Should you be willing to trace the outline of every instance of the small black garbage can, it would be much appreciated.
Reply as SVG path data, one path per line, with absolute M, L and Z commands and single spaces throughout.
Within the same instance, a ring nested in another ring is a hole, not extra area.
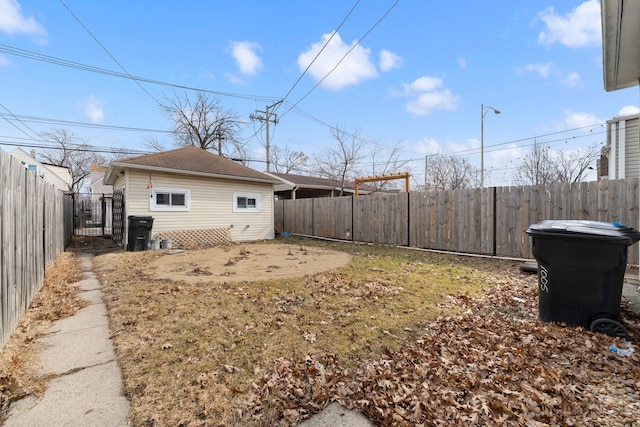
M 150 239 L 154 218 L 147 216 L 128 216 L 128 238 L 127 251 L 146 251 L 149 247 Z
M 539 319 L 543 322 L 563 322 L 569 325 L 581 326 L 596 332 L 602 332 L 612 336 L 628 337 L 626 329 L 618 322 L 622 290 L 627 261 L 628 247 L 640 239 L 640 233 L 633 229 L 622 224 L 591 221 L 567 220 L 547 220 L 530 226 L 525 232 L 532 238 L 532 252 L 538 264 Z

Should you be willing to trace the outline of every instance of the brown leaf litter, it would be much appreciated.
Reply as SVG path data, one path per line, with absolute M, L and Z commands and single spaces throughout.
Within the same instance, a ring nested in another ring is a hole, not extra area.
M 253 385 L 253 393 L 247 401 L 245 410 L 249 411 L 255 420 L 260 420 L 265 409 L 280 413 L 279 425 L 294 425 L 336 401 L 349 408 L 358 408 L 376 425 L 421 426 L 527 426 L 636 425 L 640 417 L 640 358 L 637 352 L 629 357 L 620 357 L 608 349 L 620 340 L 580 329 L 540 323 L 537 319 L 537 297 L 536 288 L 507 284 L 493 287 L 485 298 L 477 299 L 460 296 L 455 300 L 467 310 L 459 316 L 440 318 L 428 326 L 428 333 L 397 350 L 388 349 L 383 358 L 364 361 L 354 370 L 343 368 L 334 354 L 314 354 L 301 359 L 280 358 L 272 369 Z M 635 338 L 640 335 L 639 318 L 625 311 L 626 325 Z M 637 338 L 632 343 L 639 346 Z

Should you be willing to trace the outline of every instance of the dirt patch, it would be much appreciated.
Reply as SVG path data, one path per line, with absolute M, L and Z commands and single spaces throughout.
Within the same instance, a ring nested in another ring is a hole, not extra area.
M 283 245 L 243 244 L 241 245 L 228 245 L 207 249 L 181 252 L 165 251 L 149 265 L 149 271 L 153 271 L 153 278 L 158 279 L 181 280 L 191 284 L 210 282 L 216 283 L 267 280 L 278 280 L 329 271 L 347 265 L 351 259 L 351 255 L 343 252 L 317 248 Z

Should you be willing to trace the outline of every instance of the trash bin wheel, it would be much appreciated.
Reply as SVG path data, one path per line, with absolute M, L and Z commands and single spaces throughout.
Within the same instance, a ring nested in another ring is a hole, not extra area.
M 630 337 L 625 327 L 620 323 L 614 320 L 606 318 L 601 318 L 593 321 L 590 326 L 590 331 L 593 332 L 603 333 L 610 336 L 615 337 L 619 337 L 627 339 Z

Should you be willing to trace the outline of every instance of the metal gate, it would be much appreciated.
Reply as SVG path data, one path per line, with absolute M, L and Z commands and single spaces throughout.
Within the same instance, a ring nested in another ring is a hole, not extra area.
M 81 193 L 74 194 L 74 235 L 79 236 L 111 236 L 112 232 L 112 221 L 113 199 L 111 195 L 105 194 Z
M 114 191 L 112 199 L 112 240 L 119 246 L 123 246 L 124 232 L 124 217 L 123 219 L 125 203 L 123 191 L 119 190 L 120 191 Z

